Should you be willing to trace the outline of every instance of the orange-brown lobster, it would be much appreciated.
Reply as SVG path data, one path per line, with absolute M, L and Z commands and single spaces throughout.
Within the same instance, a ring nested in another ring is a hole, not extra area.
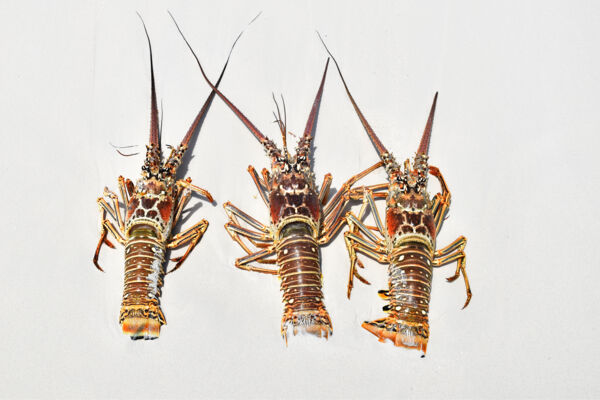
M 195 57 L 206 81 L 263 146 L 271 162 L 271 171 L 263 169 L 261 178 L 251 165 L 248 170 L 264 202 L 270 210 L 270 225 L 265 225 L 228 202 L 223 205 L 230 221 L 224 226 L 230 236 L 243 248 L 247 255 L 236 260 L 235 266 L 244 270 L 276 275 L 280 278 L 280 287 L 283 294 L 284 311 L 281 326 L 282 337 L 287 341 L 288 329 L 295 335 L 299 331 L 327 338 L 332 334 L 332 324 L 323 300 L 321 271 L 319 247 L 329 242 L 344 223 L 343 212 L 349 189 L 356 181 L 382 165 L 378 163 L 348 180 L 327 203 L 327 198 L 332 179 L 330 174 L 325 175 L 320 191 L 316 187 L 314 174 L 311 167 L 311 145 L 327 71 L 328 61 L 303 134 L 299 141 L 294 156 L 288 152 L 286 140 L 287 127 L 278 110 L 277 119 L 283 140 L 283 149 L 279 149 L 273 141 L 265 136 L 207 78 L 197 57 Z M 277 264 L 278 269 L 254 266 L 253 262 L 269 265 Z M 189 48 L 194 53 L 192 48 L 186 40 Z M 242 226 L 241 221 L 249 227 Z
M 160 306 L 160 298 L 165 272 L 164 266 L 166 250 L 188 245 L 183 256 L 172 259 L 176 264 L 170 272 L 178 269 L 201 239 L 208 226 L 208 221 L 204 220 L 173 236 L 172 232 L 193 192 L 200 194 L 213 203 L 213 198 L 209 192 L 191 184 L 191 179 L 177 179 L 176 174 L 191 139 L 199 129 L 215 95 L 212 90 L 177 149 L 173 148 L 164 163 L 162 159 L 151 42 L 144 24 L 150 55 L 151 79 L 151 115 L 150 138 L 142 171 L 142 176 L 134 186 L 133 182 L 120 176 L 118 182 L 121 199 L 106 187 L 103 196 L 97 199 L 101 214 L 101 234 L 92 262 L 102 271 L 98 261 L 99 253 L 103 243 L 114 249 L 114 245 L 107 238 L 109 232 L 119 243 L 125 246 L 125 271 L 123 299 L 119 319 L 124 334 L 129 335 L 133 339 L 155 339 L 159 337 L 161 327 L 166 321 Z M 233 46 L 217 82 L 219 84 L 226 69 Z M 126 207 L 124 218 L 119 199 Z M 108 213 L 117 226 L 106 217 Z
M 388 175 L 387 183 L 366 188 L 362 193 L 363 203 L 357 216 L 350 211 L 346 217 L 349 229 L 344 235 L 350 258 L 350 273 L 348 285 L 348 298 L 352 290 L 354 277 L 369 284 L 357 271 L 356 266 L 364 268 L 357 256 L 357 251 L 381 263 L 388 264 L 388 275 L 389 289 L 379 291 L 379 295 L 389 303 L 382 308 L 388 315 L 384 318 L 362 323 L 362 327 L 377 336 L 380 341 L 390 340 L 397 346 L 419 349 L 425 356 L 429 335 L 428 315 L 433 268 L 457 262 L 455 274 L 446 280 L 453 281 L 462 274 L 466 286 L 467 298 L 463 308 L 470 304 L 471 292 L 465 268 L 465 254 L 466 238 L 462 236 L 447 246 L 436 251 L 436 239 L 449 208 L 451 196 L 445 181 L 437 167 L 428 165 L 428 152 L 437 98 L 436 93 L 419 147 L 412 163 L 407 159 L 404 163 L 404 170 L 395 160 L 392 154 L 387 151 L 358 107 L 349 90 L 336 60 L 326 48 L 335 63 L 348 96 L 362 124 L 374 146 Z M 431 198 L 427 190 L 428 174 L 434 175 L 439 181 L 442 191 Z M 385 224 L 381 219 L 375 203 L 376 199 L 386 199 Z M 367 226 L 362 222 L 367 211 L 372 213 L 376 226 Z

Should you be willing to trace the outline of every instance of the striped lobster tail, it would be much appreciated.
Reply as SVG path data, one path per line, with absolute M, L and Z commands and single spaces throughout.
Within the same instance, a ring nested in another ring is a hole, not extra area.
M 389 290 L 379 292 L 380 296 L 389 302 L 382 309 L 388 313 L 388 317 L 369 322 L 364 322 L 362 326 L 375 335 L 382 341 L 389 339 L 397 346 L 417 349 L 425 353 L 429 335 L 428 313 L 430 299 L 432 276 L 432 252 L 425 244 L 417 242 L 409 242 L 403 244 L 392 252 L 391 261 L 388 268 Z
M 119 321 L 122 325 L 123 333 L 129 335 L 133 340 L 140 339 L 154 339 L 159 337 L 161 326 L 167 323 L 160 307 L 161 290 L 165 273 L 163 266 L 165 259 L 165 245 L 157 240 L 154 230 L 147 226 L 139 228 L 134 228 L 125 247 L 125 274 L 123 298 Z
M 284 313 L 281 326 L 282 336 L 287 340 L 287 331 L 290 326 L 294 335 L 300 330 L 320 337 L 324 336 L 328 338 L 332 331 L 331 321 L 323 302 L 322 283 L 322 276 L 320 264 L 319 247 L 312 235 L 311 229 L 307 224 L 300 222 L 292 222 L 281 230 L 282 239 L 277 247 L 277 262 L 279 266 L 280 288 L 283 293 Z

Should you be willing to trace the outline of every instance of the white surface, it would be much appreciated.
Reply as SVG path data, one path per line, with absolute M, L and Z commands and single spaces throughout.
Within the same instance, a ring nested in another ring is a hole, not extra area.
M 188 175 L 214 195 L 219 205 L 202 204 L 186 222 L 207 218 L 211 224 L 205 237 L 179 272 L 167 277 L 162 300 L 168 323 L 157 342 L 133 342 L 122 335 L 117 321 L 122 289 L 123 250 L 102 249 L 101 258 L 106 274 L 94 270 L 91 260 L 98 237 L 96 199 L 105 185 L 115 190 L 118 175 L 138 178 L 149 127 L 149 70 L 147 46 L 136 10 L 144 16 L 154 47 L 157 89 L 164 108 L 164 143 L 178 144 L 209 91 L 167 14 L 165 2 L 18 2 L 4 1 L 0 6 L 0 61 L 1 167 L 3 226 L 0 236 L 3 252 L 0 351 L 0 397 L 13 398 L 569 398 L 600 397 L 598 335 L 598 220 L 599 70 L 598 45 L 600 4 L 593 2 L 440 2 L 380 2 L 374 7 L 362 2 L 169 2 L 170 7 L 211 75 L 216 77 L 234 37 L 259 10 L 264 12 L 239 42 L 221 88 L 263 132 L 279 140 L 273 121 L 271 92 L 285 94 L 290 131 L 301 134 L 327 57 L 314 32 L 318 28 L 340 62 L 357 101 L 385 145 L 401 160 L 415 152 L 435 90 L 440 93 L 431 146 L 431 163 L 441 168 L 453 195 L 452 208 L 438 242 L 444 245 L 462 233 L 468 237 L 468 270 L 474 294 L 471 305 L 461 312 L 465 286 L 444 281 L 454 267 L 436 271 L 431 308 L 431 335 L 427 358 L 377 341 L 360 323 L 383 315 L 376 291 L 385 287 L 386 269 L 371 262 L 364 274 L 373 284 L 356 286 L 351 302 L 345 299 L 348 260 L 341 237 L 323 250 L 324 289 L 335 332 L 330 341 L 292 337 L 287 349 L 279 335 L 281 308 L 277 279 L 234 269 L 233 260 L 243 252 L 225 233 L 222 203 L 228 200 L 265 222 L 268 215 L 245 169 L 249 163 L 260 169 L 268 164 L 262 149 L 220 100 L 215 101 L 194 148 Z M 319 184 L 325 172 L 332 172 L 336 189 L 345 178 L 376 161 L 376 155 L 347 99 L 335 70 L 329 69 L 316 136 L 316 173 Z M 108 144 L 140 145 L 141 155 L 124 158 Z

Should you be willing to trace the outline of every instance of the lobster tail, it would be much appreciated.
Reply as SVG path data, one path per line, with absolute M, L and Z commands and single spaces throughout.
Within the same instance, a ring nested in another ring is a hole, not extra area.
M 327 338 L 332 334 L 331 320 L 325 308 L 322 290 L 322 278 L 318 245 L 316 241 L 312 236 L 310 228 L 305 223 L 297 222 L 287 225 L 282 231 L 283 238 L 277 248 L 277 258 L 280 268 L 279 272 L 281 289 L 283 293 L 284 312 L 281 328 L 282 335 L 286 340 L 289 328 L 295 336 L 299 331 Z
M 387 339 L 393 342 L 395 346 L 415 349 L 422 352 L 425 356 L 429 334 L 429 326 L 427 322 L 411 323 L 402 320 L 395 316 L 388 317 L 368 322 L 366 320 L 361 326 L 379 338 L 379 341 L 383 342 Z
M 132 340 L 141 339 L 155 339 L 159 337 L 161 326 L 167 322 L 160 307 L 160 297 L 165 273 L 163 265 L 165 260 L 165 251 L 164 244 L 157 239 L 151 227 L 146 228 L 142 226 L 130 232 L 132 238 L 127 244 L 125 250 L 125 275 L 123 300 L 119 320 L 122 326 L 123 333 L 130 336 Z
M 382 309 L 388 313 L 387 317 L 369 322 L 364 322 L 361 326 L 376 336 L 383 342 L 387 339 L 393 342 L 395 346 L 417 349 L 425 354 L 429 336 L 428 314 L 431 288 L 432 272 L 432 254 L 424 244 L 416 242 L 411 242 L 392 253 L 388 272 L 389 284 L 389 291 L 380 291 L 380 295 L 389 303 Z

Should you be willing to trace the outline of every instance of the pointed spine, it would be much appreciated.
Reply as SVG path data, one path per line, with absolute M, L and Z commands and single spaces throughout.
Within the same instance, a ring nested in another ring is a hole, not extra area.
M 417 154 L 422 155 L 428 155 L 429 146 L 433 124 L 437 100 L 438 96 L 438 92 L 436 92 L 434 98 L 424 132 L 418 149 Z

